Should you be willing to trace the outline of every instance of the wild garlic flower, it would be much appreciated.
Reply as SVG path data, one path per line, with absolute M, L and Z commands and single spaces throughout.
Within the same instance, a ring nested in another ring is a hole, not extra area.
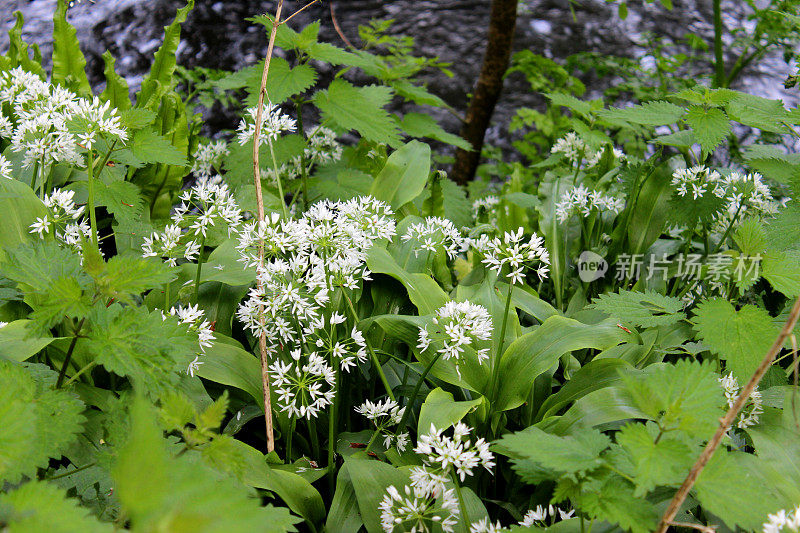
M 625 200 L 609 195 L 605 195 L 599 191 L 594 190 L 590 190 L 583 185 L 579 185 L 565 192 L 556 205 L 556 216 L 561 223 L 566 222 L 571 216 L 576 215 L 583 217 L 589 217 L 593 212 L 600 213 L 609 212 L 617 214 L 623 210 L 625 206 Z
M 200 243 L 190 238 L 181 228 L 178 224 L 170 224 L 164 228 L 163 232 L 154 232 L 149 237 L 145 237 L 142 247 L 142 257 L 158 257 L 165 261 L 168 265 L 173 267 L 177 266 L 177 260 L 183 258 L 188 261 L 192 261 L 198 258 L 200 251 Z
M 689 168 L 681 168 L 674 170 L 671 185 L 675 186 L 677 195 L 681 197 L 691 196 L 694 201 L 704 197 L 707 194 L 712 194 L 718 198 L 723 198 L 726 193 L 725 183 L 720 173 L 703 165 L 699 165 Z
M 574 132 L 569 132 L 563 137 L 557 140 L 551 148 L 550 153 L 553 154 L 561 153 L 570 163 L 575 164 L 579 162 L 585 155 L 587 148 L 583 140 Z
M 407 242 L 413 239 L 418 243 L 421 249 L 435 254 L 439 248 L 443 248 L 451 260 L 455 258 L 459 252 L 463 250 L 466 242 L 461 233 L 450 220 L 444 218 L 432 216 L 424 219 L 423 222 L 411 224 L 407 231 L 402 235 L 401 240 Z M 419 249 L 415 249 L 415 255 L 418 255 Z
M 0 329 L 1 329 L 7 326 L 8 324 L 8 322 L 6 322 L 0 321 Z
M 356 366 L 356 362 L 363 363 L 367 360 L 366 342 L 362 333 L 354 326 L 351 331 L 349 337 L 342 338 L 337 331 L 336 325 L 344 322 L 344 317 L 334 312 L 329 321 L 330 326 L 326 328 L 324 316 L 314 321 L 304 330 L 307 344 L 313 345 L 318 352 L 327 356 L 329 361 L 338 361 L 341 369 L 348 372 Z M 341 317 L 341 321 L 336 321 L 336 316 Z
M 470 533 L 499 533 L 511 531 L 509 529 L 502 526 L 499 521 L 493 524 L 488 517 L 484 517 L 484 518 L 477 522 L 473 522 L 470 526 Z
M 759 423 L 760 416 L 763 412 L 762 399 L 761 393 L 757 390 L 754 390 L 739 415 L 737 425 L 738 429 L 745 429 Z M 739 395 L 740 387 L 737 379 L 731 373 L 717 379 L 724 391 L 728 408 L 732 407 Z
M 434 325 L 431 331 L 425 326 L 419 328 L 417 348 L 423 351 L 428 350 L 431 344 L 435 342 L 435 347 L 442 346 L 436 350 L 446 360 L 452 358 L 456 359 L 456 368 L 460 375 L 458 363 L 462 355 L 467 347 L 474 347 L 479 364 L 488 358 L 489 347 L 477 348 L 481 341 L 490 341 L 493 329 L 491 316 L 483 306 L 466 301 L 462 302 L 449 301 L 435 312 L 432 321 Z
M 332 402 L 335 395 L 336 379 L 334 370 L 322 356 L 314 352 L 303 354 L 300 348 L 290 351 L 290 361 L 286 362 L 277 360 L 269 366 L 278 400 L 278 406 L 282 412 L 287 412 L 290 417 L 305 418 L 309 419 L 314 418 Z
M 479 221 L 484 216 L 491 220 L 493 217 L 493 213 L 495 209 L 500 203 L 500 198 L 495 195 L 490 195 L 485 197 L 476 199 L 472 204 L 473 214 L 473 221 Z
M 277 105 L 268 102 L 263 105 L 261 130 L 259 138 L 259 144 L 265 145 L 272 141 L 276 140 L 280 134 L 285 132 L 290 133 L 296 131 L 296 121 L 290 117 L 282 113 Z M 256 122 L 258 107 L 251 107 L 246 110 L 246 116 L 241 120 L 237 129 L 238 133 L 238 141 L 240 145 L 245 145 L 247 142 L 252 140 L 255 134 Z
M 603 148 L 587 155 L 586 168 L 591 168 L 597 165 L 600 161 L 604 153 L 604 148 Z M 622 161 L 626 160 L 626 156 L 624 152 L 616 147 L 612 147 L 611 152 L 613 156 L 615 161 Z
M 297 248 L 298 240 L 303 237 L 291 231 L 292 227 L 282 223 L 278 213 L 273 213 L 266 216 L 263 222 L 253 220 L 243 224 L 239 231 L 237 249 L 240 261 L 244 263 L 245 268 L 256 267 L 259 263 L 259 246 L 263 241 L 264 251 L 264 258 L 268 261 L 274 258 L 279 258 Z
M 11 162 L 6 158 L 2 155 L 0 155 L 0 179 L 13 179 L 13 167 Z
M 523 527 L 530 527 L 534 526 L 541 527 L 546 527 L 553 524 L 557 519 L 566 520 L 572 517 L 575 512 L 573 508 L 566 511 L 550 505 L 546 507 L 539 505 L 534 509 L 529 510 L 518 524 Z
M 428 434 L 422 434 L 418 436 L 418 443 L 414 450 L 417 454 L 422 456 L 423 463 L 429 468 L 445 476 L 454 471 L 462 482 L 467 475 L 471 476 L 474 468 L 481 466 L 490 472 L 494 465 L 494 456 L 489 450 L 489 444 L 482 438 L 477 439 L 474 443 L 468 438 L 471 428 L 459 421 L 454 427 L 452 437 L 444 436 L 442 430 L 437 430 L 432 424 Z
M 75 192 L 61 189 L 54 189 L 52 193 L 44 197 L 44 204 L 51 211 L 43 217 L 38 217 L 34 223 L 30 225 L 30 233 L 36 233 L 42 239 L 52 231 L 56 239 L 64 243 L 80 253 L 82 240 L 91 238 L 91 230 L 89 225 L 83 217 L 85 209 L 84 205 L 79 207 L 75 204 L 74 197 Z
M 211 179 L 214 167 L 220 168 L 221 164 L 220 159 L 229 153 L 227 142 L 222 139 L 217 141 L 211 141 L 207 143 L 199 144 L 194 153 L 191 171 L 200 181 Z
M 394 443 L 401 454 L 405 449 L 408 443 L 408 433 L 404 432 L 396 435 L 388 429 L 400 423 L 403 417 L 406 407 L 400 408 L 397 402 L 387 398 L 384 402 L 378 401 L 374 403 L 368 400 L 360 406 L 354 408 L 355 411 L 365 417 L 373 423 L 376 431 L 380 432 L 384 437 L 384 446 L 388 449 Z
M 225 225 L 229 236 L 236 230 L 242 219 L 241 210 L 225 184 L 216 185 L 206 182 L 200 182 L 191 188 L 182 192 L 180 196 L 181 204 L 174 211 L 172 217 L 173 223 L 178 224 L 193 233 L 195 237 L 207 237 L 207 231 L 212 226 Z
M 395 486 L 390 486 L 379 506 L 381 513 L 381 526 L 386 533 L 431 533 L 439 528 L 445 533 L 453 533 L 459 514 L 458 500 L 453 489 L 449 489 L 440 494 L 438 498 L 431 495 L 425 496 L 416 496 L 408 485 L 403 488 L 404 494 L 400 493 Z
M 511 284 L 522 284 L 524 280 L 524 268 L 534 269 L 541 281 L 546 277 L 549 267 L 549 254 L 544 245 L 544 239 L 533 233 L 531 237 L 526 243 L 523 239 L 523 228 L 519 227 L 517 232 L 505 232 L 503 238 L 496 237 L 482 243 L 478 241 L 479 249 L 485 256 L 482 262 L 499 275 L 506 265 L 510 271 L 508 279 Z
M 796 533 L 800 532 L 800 506 L 791 511 L 781 510 L 773 514 L 768 514 L 768 521 L 763 524 L 762 529 L 763 533 L 777 533 L 786 530 Z
M 203 363 L 200 358 L 207 348 L 212 347 L 215 339 L 213 325 L 206 319 L 204 310 L 197 305 L 191 306 L 182 306 L 174 307 L 169 310 L 169 315 L 174 316 L 178 318 L 179 323 L 189 325 L 189 331 L 197 334 L 198 338 L 199 351 L 189 365 L 186 372 L 191 378 Z M 162 311 L 162 316 L 166 317 Z
M 323 164 L 337 161 L 341 159 L 343 152 L 343 148 L 336 138 L 336 133 L 332 130 L 328 128 L 320 126 L 320 127 L 307 129 L 308 146 L 304 149 L 304 154 L 308 165 Z
M 767 218 L 776 215 L 781 208 L 791 199 L 787 197 L 779 201 L 775 200 L 768 185 L 764 181 L 760 173 L 750 173 L 746 174 L 734 171 L 722 178 L 727 195 L 727 202 L 724 209 L 715 221 L 716 230 L 724 232 L 735 219 L 739 221 L 749 217 Z

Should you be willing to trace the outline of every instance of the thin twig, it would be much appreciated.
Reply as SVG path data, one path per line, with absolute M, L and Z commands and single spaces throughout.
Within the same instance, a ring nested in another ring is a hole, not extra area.
M 716 526 L 706 526 L 704 525 L 685 522 L 671 522 L 668 524 L 678 527 L 682 527 L 687 528 L 696 529 L 704 533 L 716 533 Z
M 276 36 L 283 7 L 283 0 L 279 0 L 271 32 L 261 80 L 253 141 L 253 164 L 258 216 L 259 223 L 263 224 L 265 220 L 261 183 L 259 154 L 262 117 L 270 64 L 273 53 Z M 260 356 L 266 428 L 267 448 L 268 453 L 273 452 L 275 447 L 271 401 L 271 392 L 267 351 L 266 334 L 263 329 L 259 339 Z M 259 239 L 259 272 L 263 270 L 264 262 L 264 241 Z M 263 305 L 259 305 L 258 313 L 262 327 L 265 319 Z M 259 291 L 263 290 L 263 285 L 259 276 L 257 276 L 257 287 Z
M 356 48 L 347 38 L 344 34 L 339 24 L 334 11 L 334 3 L 332 0 L 329 5 L 331 17 L 334 27 L 337 33 L 349 48 L 354 49 Z
M 294 13 L 284 20 L 280 22 L 280 24 L 284 24 L 288 22 L 295 16 L 309 7 L 315 3 L 320 0 L 312 0 L 312 1 Z
M 720 425 L 712 438 L 708 443 L 692 468 L 662 517 L 657 533 L 665 533 L 686 498 L 701 472 L 711 458 L 734 421 L 771 365 L 776 355 L 782 348 L 787 339 L 791 335 L 800 315 L 800 297 L 798 297 L 793 306 L 790 314 L 780 333 L 750 379 L 741 391 L 735 402 L 720 421 Z

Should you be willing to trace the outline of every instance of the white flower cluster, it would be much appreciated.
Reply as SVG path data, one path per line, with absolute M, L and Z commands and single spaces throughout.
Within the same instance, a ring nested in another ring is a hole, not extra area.
M 48 83 L 35 74 L 24 71 L 20 66 L 11 70 L 0 73 L 0 106 L 11 111 L 10 116 L 0 114 L 0 137 L 10 138 L 12 151 L 24 154 L 23 167 L 28 168 L 38 165 L 40 175 L 44 175 L 46 169 L 56 163 L 66 163 L 78 166 L 85 165 L 79 149 L 91 149 L 99 136 L 113 142 L 125 142 L 128 137 L 127 129 L 123 125 L 117 110 L 96 97 L 91 99 L 82 98 L 65 88 Z M 80 123 L 82 132 L 77 136 L 69 131 L 68 124 L 75 121 Z
M 502 526 L 500 522 L 492 523 L 488 517 L 484 517 L 484 518 L 477 522 L 473 522 L 470 526 L 470 533 L 500 533 L 510 531 L 509 529 Z
M 429 332 L 426 326 L 420 327 L 418 335 L 418 348 L 423 351 L 427 350 L 433 342 L 442 347 L 436 351 L 442 354 L 444 359 L 456 358 L 456 368 L 460 375 L 458 362 L 466 347 L 476 345 L 481 341 L 490 341 L 493 329 L 491 316 L 483 306 L 466 301 L 462 302 L 449 301 L 442 307 L 437 309 L 432 319 L 435 329 L 433 333 Z M 488 358 L 489 346 L 481 348 L 476 347 L 475 351 L 479 364 Z
M 758 390 L 754 390 L 739 415 L 737 426 L 740 430 L 758 424 L 759 420 L 759 416 L 763 413 L 762 398 L 761 394 Z M 728 407 L 732 407 L 739 395 L 740 387 L 737 379 L 730 373 L 726 376 L 720 377 L 718 380 L 724 391 Z
M 374 403 L 368 400 L 360 406 L 354 408 L 355 411 L 374 423 L 376 430 L 384 436 L 384 447 L 388 449 L 394 444 L 401 453 L 404 451 L 409 441 L 409 435 L 406 431 L 396 435 L 388 429 L 400 423 L 403 417 L 406 407 L 400 408 L 397 402 L 387 398 L 384 402 L 378 401 Z
M 557 518 L 561 520 L 566 520 L 572 517 L 575 512 L 573 508 L 567 511 L 556 508 L 552 505 L 546 507 L 539 505 L 534 509 L 529 510 L 518 525 L 525 527 L 537 526 L 542 527 L 553 524 Z
M 198 145 L 193 155 L 193 161 L 191 171 L 200 181 L 204 181 L 213 180 L 214 168 L 219 169 L 221 165 L 220 162 L 221 158 L 229 154 L 228 144 L 223 140 L 219 140 Z
M 571 216 L 576 215 L 584 217 L 588 217 L 594 212 L 602 213 L 605 212 L 611 212 L 617 214 L 623 210 L 625 206 L 625 200 L 609 195 L 605 195 L 599 191 L 594 190 L 590 190 L 583 185 L 579 185 L 565 192 L 556 205 L 556 216 L 561 223 L 566 222 Z
M 433 531 L 436 524 L 444 532 L 448 533 L 453 531 L 460 514 L 458 502 L 454 489 L 445 487 L 451 480 L 451 475 L 456 474 L 463 482 L 467 475 L 471 475 L 474 468 L 481 466 L 489 470 L 494 466 L 494 456 L 489 450 L 489 444 L 481 438 L 472 443 L 468 438 L 471 428 L 460 422 L 454 426 L 453 437 L 448 437 L 432 425 L 429 434 L 419 436 L 415 452 L 421 456 L 425 466 L 412 468 L 410 476 L 411 484 L 403 487 L 404 497 L 394 486 L 390 486 L 380 505 L 382 527 L 387 533 L 412 531 L 425 532 Z
M 480 220 L 483 215 L 487 215 L 488 219 L 492 219 L 493 210 L 500 204 L 500 198 L 495 195 L 490 195 L 485 197 L 476 199 L 472 204 L 473 212 L 473 219 L 476 221 Z
M 205 317 L 204 311 L 197 305 L 184 307 L 184 306 L 173 307 L 169 311 L 169 315 L 177 317 L 180 323 L 189 325 L 189 331 L 196 333 L 198 336 L 199 352 L 189 366 L 186 373 L 193 377 L 195 373 L 203 363 L 200 359 L 206 348 L 210 348 L 213 344 L 215 337 L 213 333 L 213 326 Z
M 30 233 L 35 233 L 43 238 L 52 231 L 56 239 L 64 243 L 80 253 L 82 241 L 91 238 L 91 230 L 83 215 L 85 210 L 84 206 L 79 207 L 75 204 L 74 197 L 75 192 L 70 190 L 54 189 L 52 193 L 44 197 L 44 204 L 51 211 L 43 217 L 37 217 L 36 221 L 30 226 Z
M 418 242 L 421 249 L 433 253 L 440 247 L 444 248 L 448 256 L 451 260 L 455 258 L 459 252 L 464 249 L 467 241 L 461 234 L 451 220 L 439 217 L 432 216 L 424 218 L 423 222 L 411 224 L 407 231 L 402 235 L 401 240 L 405 242 L 412 240 L 412 239 Z M 419 248 L 414 253 L 418 254 Z
M 161 257 L 171 266 L 176 266 L 179 257 L 191 261 L 197 259 L 201 251 L 201 243 L 211 226 L 226 225 L 228 234 L 238 231 L 242 218 L 242 213 L 225 184 L 213 184 L 209 182 L 200 182 L 190 189 L 183 192 L 180 197 L 181 204 L 174 210 L 170 224 L 161 232 L 154 232 L 149 237 L 145 237 L 142 249 L 144 257 Z
M 781 531 L 786 530 L 796 533 L 800 532 L 800 506 L 791 511 L 781 510 L 774 514 L 768 515 L 768 521 L 763 524 L 762 529 L 763 533 L 777 533 Z
M 768 185 L 764 183 L 762 175 L 758 173 L 750 173 L 746 174 L 734 171 L 722 178 L 729 198 L 726 205 L 723 218 L 732 219 L 738 215 L 740 221 L 747 216 L 769 217 L 776 215 L 780 207 L 783 207 L 789 198 L 779 201 L 775 200 Z
M 555 144 L 551 147 L 550 154 L 556 154 L 561 153 L 569 161 L 571 165 L 580 165 L 585 161 L 585 168 L 591 168 L 597 165 L 602 157 L 604 150 L 602 149 L 594 151 L 574 132 L 570 132 L 563 137 L 557 140 Z M 625 159 L 625 154 L 617 148 L 612 148 L 612 153 L 617 160 L 621 160 Z
M 523 239 L 523 228 L 519 227 L 516 232 L 505 232 L 502 240 L 498 237 L 479 241 L 473 241 L 473 245 L 485 256 L 482 262 L 499 275 L 505 265 L 510 269 L 508 279 L 511 284 L 522 284 L 524 280 L 524 268 L 533 268 L 540 279 L 546 278 L 549 267 L 549 254 L 544 245 L 544 240 L 534 232 L 526 243 Z
M 345 326 L 346 318 L 334 309 L 328 309 L 331 293 L 338 288 L 356 290 L 362 281 L 371 279 L 366 264 L 366 253 L 376 239 L 390 238 L 395 232 L 395 223 L 389 205 L 369 197 L 362 197 L 343 202 L 323 201 L 312 206 L 298 220 L 282 220 L 274 214 L 262 223 L 247 223 L 240 232 L 238 250 L 242 261 L 248 266 L 259 265 L 259 241 L 264 240 L 264 266 L 258 268 L 258 286 L 250 291 L 248 299 L 237 308 L 237 317 L 253 335 L 266 337 L 270 354 L 277 358 L 270 367 L 277 375 L 280 407 L 292 416 L 313 417 L 328 404 L 335 387 L 334 364 L 346 371 L 366 359 L 366 341 L 358 328 Z
M 7 158 L 0 154 L 0 178 L 7 179 L 13 179 L 13 166 L 11 162 Z
M 290 133 L 296 131 L 296 121 L 290 117 L 282 113 L 277 105 L 270 103 L 265 103 L 262 108 L 262 119 L 261 130 L 259 136 L 259 145 L 265 145 L 277 139 L 281 133 L 286 132 Z M 241 120 L 237 129 L 238 133 L 238 141 L 240 145 L 244 145 L 253 139 L 256 129 L 256 121 L 258 110 L 258 106 L 246 109 L 246 116 Z
M 306 129 L 307 145 L 303 152 L 303 157 L 295 156 L 288 161 L 279 165 L 277 169 L 271 165 L 261 169 L 262 176 L 272 184 L 276 184 L 279 178 L 285 181 L 290 181 L 301 177 L 304 163 L 307 176 L 314 166 L 339 161 L 343 153 L 343 146 L 337 141 L 335 132 L 328 128 L 320 126 L 313 129 Z
M 695 200 L 702 198 L 708 193 L 712 193 L 719 198 L 723 198 L 726 193 L 725 183 L 720 173 L 703 165 L 698 165 L 690 168 L 679 168 L 675 170 L 671 181 L 671 185 L 675 186 L 677 194 L 682 197 L 689 195 Z

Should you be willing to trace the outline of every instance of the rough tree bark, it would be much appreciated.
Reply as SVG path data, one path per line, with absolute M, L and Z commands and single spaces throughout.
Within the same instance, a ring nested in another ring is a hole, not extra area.
M 486 131 L 503 87 L 503 77 L 508 67 L 516 22 L 518 0 L 492 0 L 487 45 L 479 77 L 460 134 L 465 139 L 472 144 L 474 151 L 457 150 L 453 167 L 450 177 L 458 183 L 464 184 L 473 179 L 478 165 Z

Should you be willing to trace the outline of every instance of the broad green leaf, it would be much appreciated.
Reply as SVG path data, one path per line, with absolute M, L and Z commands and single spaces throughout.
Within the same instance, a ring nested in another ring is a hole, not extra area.
M 574 373 L 569 381 L 556 393 L 549 396 L 541 406 L 536 417 L 537 421 L 554 415 L 563 407 L 585 396 L 590 393 L 603 388 L 619 384 L 621 380 L 621 373 L 632 367 L 626 362 L 619 359 L 597 359 L 591 361 Z
M 730 134 L 731 130 L 730 120 L 723 111 L 717 108 L 706 108 L 702 106 L 694 105 L 689 108 L 685 119 L 687 123 L 692 129 L 696 139 L 700 144 L 705 153 L 710 153 Z
M 388 487 L 393 485 L 400 491 L 409 481 L 408 475 L 394 467 L 379 461 L 349 458 L 342 468 L 347 470 L 350 477 L 354 482 L 353 486 L 355 491 L 359 509 L 366 530 L 370 533 L 382 533 L 379 505 L 385 494 Z
M 110 523 L 102 523 L 85 507 L 79 505 L 79 500 L 67 497 L 65 491 L 51 483 L 43 481 L 30 481 L 6 493 L 0 493 L 0 523 L 4 524 L 4 531 L 11 533 L 36 532 L 83 533 L 110 533 L 115 530 Z
M 746 305 L 737 311 L 728 301 L 718 298 L 703 302 L 696 308 L 695 327 L 704 344 L 726 361 L 726 367 L 742 382 L 746 382 L 765 355 L 768 349 L 779 333 L 767 311 L 753 305 Z
M 592 113 L 592 108 L 590 103 L 579 99 L 571 95 L 563 93 L 546 93 L 545 95 L 550 101 L 552 105 L 565 107 L 586 117 L 589 117 Z
M 468 401 L 455 401 L 452 394 L 438 387 L 428 394 L 421 408 L 418 426 L 418 434 L 427 434 L 432 425 L 439 430 L 443 430 L 447 429 L 462 419 L 468 413 L 476 408 L 482 402 L 481 398 Z
M 342 467 L 339 471 L 336 481 L 335 493 L 326 519 L 325 530 L 331 533 L 357 533 L 363 524 L 358 507 L 358 503 L 353 483 L 348 470 Z
M 449 299 L 436 281 L 426 274 L 410 273 L 401 267 L 384 247 L 374 246 L 368 251 L 367 260 L 367 266 L 371 272 L 379 274 L 386 274 L 400 281 L 407 289 L 410 300 L 417 308 L 420 315 L 431 314 L 446 303 Z
M 727 105 L 726 110 L 729 116 L 734 120 L 743 124 L 763 131 L 784 134 L 789 134 L 792 130 L 784 123 L 789 120 L 789 116 L 781 100 L 773 100 L 743 93 L 737 93 L 737 97 Z
M 187 163 L 185 155 L 178 151 L 174 145 L 165 137 L 148 128 L 139 130 L 135 133 L 127 149 L 136 159 L 143 163 L 162 163 L 170 165 L 183 166 Z
M 649 533 L 656 529 L 659 514 L 656 508 L 648 501 L 635 495 L 633 485 L 628 481 L 618 476 L 609 474 L 607 478 L 601 478 L 583 486 L 580 497 L 581 507 L 589 516 L 617 524 L 624 530 L 634 533 Z
M 797 253 L 787 252 L 783 253 L 777 252 L 772 252 L 764 256 L 762 262 L 762 276 L 769 281 L 773 288 L 779 291 L 788 297 L 792 298 L 800 294 L 800 258 Z
M 460 136 L 447 132 L 438 124 L 434 118 L 427 114 L 411 112 L 405 115 L 400 123 L 400 127 L 411 136 L 421 138 L 423 137 L 432 139 L 461 148 L 468 151 L 472 150 L 471 144 Z
M 57 339 L 48 335 L 40 337 L 35 332 L 28 330 L 29 320 L 17 320 L 6 325 L 0 328 L 0 359 L 4 358 L 8 360 L 20 362 L 26 360 L 39 352 L 52 342 Z
M 281 104 L 290 97 L 304 92 L 315 84 L 317 75 L 316 71 L 308 64 L 301 64 L 292 69 L 287 61 L 281 58 L 273 57 L 270 63 L 270 70 L 266 87 L 268 100 L 274 104 Z M 261 84 L 263 61 L 256 69 L 256 76 L 248 80 L 247 86 L 248 96 L 246 100 L 246 105 L 252 107 L 257 106 Z
M 73 90 L 81 96 L 90 96 L 92 92 L 85 70 L 86 61 L 78 42 L 76 29 L 66 20 L 67 6 L 67 0 L 58 0 L 53 20 L 54 24 L 53 39 L 52 68 L 52 82 L 66 87 Z
M 657 486 L 668 485 L 678 485 L 682 482 L 694 463 L 697 450 L 691 448 L 682 440 L 671 437 L 667 434 L 660 434 L 657 427 L 652 423 L 647 425 L 641 424 L 628 424 L 617 433 L 616 440 L 626 451 L 634 467 L 634 479 L 636 487 L 634 495 L 638 497 L 643 497 Z
M 629 325 L 645 327 L 654 327 L 672 324 L 686 318 L 685 314 L 681 311 L 685 304 L 679 299 L 663 295 L 651 290 L 640 292 L 621 290 L 617 293 L 610 293 L 601 295 L 593 301 L 589 308 L 597 309 Z
M 21 243 L 31 240 L 30 225 L 35 222 L 37 218 L 44 217 L 49 211 L 37 197 L 29 186 L 17 180 L 1 179 L 0 184 L 0 210 L 3 214 L 3 221 L 0 225 L 0 261 L 5 257 L 6 252 Z
M 655 126 L 673 124 L 677 122 L 686 112 L 684 108 L 664 101 L 655 101 L 653 102 L 648 102 L 642 105 L 637 105 L 626 108 L 613 108 L 600 112 L 599 116 L 606 119 L 621 120 L 635 124 Z
M 100 96 L 103 101 L 110 102 L 112 107 L 116 108 L 121 112 L 130 109 L 132 105 L 130 100 L 128 84 L 124 78 L 115 72 L 115 59 L 109 50 L 102 55 L 105 66 L 104 72 L 106 81 L 106 87 Z
M 336 79 L 329 85 L 328 89 L 317 92 L 313 100 L 314 104 L 322 111 L 323 116 L 345 130 L 356 130 L 367 140 L 396 146 L 400 144 L 400 138 L 397 130 L 397 126 L 384 108 L 391 100 L 391 93 L 378 87 L 372 86 L 357 88 L 343 79 Z
M 24 475 L 35 479 L 37 468 L 47 468 L 50 458 L 59 458 L 75 440 L 85 420 L 81 413 L 85 407 L 72 392 L 61 389 L 53 390 L 57 377 L 56 373 L 41 365 L 25 365 L 0 359 L 0 421 L 0 440 L 3 444 L 0 448 L 0 482 L 17 483 Z
M 751 437 L 755 451 L 759 459 L 758 469 L 768 474 L 773 481 L 772 488 L 784 498 L 783 507 L 788 507 L 800 500 L 800 486 L 797 481 L 800 470 L 800 433 L 794 425 L 792 406 L 786 405 L 782 415 L 767 413 L 761 416 L 761 423 L 753 427 L 748 428 L 747 433 Z M 790 398 L 795 392 L 788 392 L 785 397 Z M 782 506 L 776 505 L 776 509 Z
M 384 167 L 375 179 L 370 190 L 370 195 L 389 204 L 395 211 L 421 194 L 427 182 L 430 169 L 430 147 L 426 144 L 416 141 L 411 141 L 400 148 L 390 155 Z
M 559 316 L 552 316 L 532 332 L 521 336 L 508 347 L 502 357 L 500 365 L 500 381 L 502 385 L 495 407 L 497 411 L 512 409 L 525 403 L 535 378 L 557 363 L 562 354 L 585 348 L 604 349 L 631 339 L 632 335 L 617 327 L 615 323 L 603 323 L 592 325 L 583 324 L 575 320 Z
M 436 107 L 448 107 L 446 103 L 438 96 L 429 92 L 427 88 L 415 85 L 405 79 L 390 81 L 390 84 L 399 96 L 418 104 L 423 105 L 428 105 Z
M 220 334 L 212 347 L 206 349 L 202 358 L 202 364 L 197 373 L 201 377 L 221 384 L 238 388 L 248 393 L 255 400 L 256 404 L 263 407 L 263 398 L 260 362 L 256 357 L 242 349 L 236 341 L 224 339 Z

